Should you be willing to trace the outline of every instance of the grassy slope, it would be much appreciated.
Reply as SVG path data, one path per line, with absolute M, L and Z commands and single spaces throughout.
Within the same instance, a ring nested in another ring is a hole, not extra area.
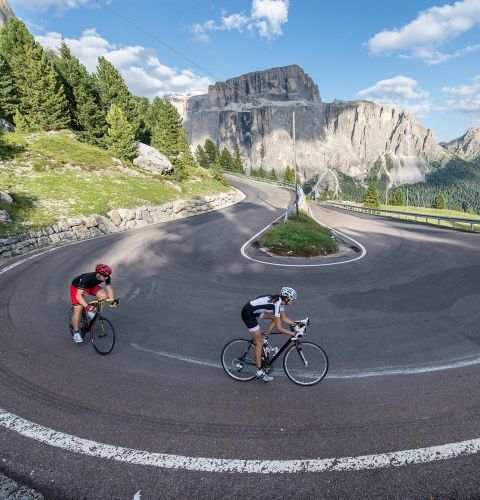
M 267 248 L 274 253 L 279 255 L 298 256 L 310 256 L 331 254 L 336 250 L 337 246 L 330 231 L 326 228 L 321 226 L 314 220 L 304 213 L 300 212 L 299 217 L 291 216 L 287 222 L 278 224 L 266 233 L 261 239 L 261 245 Z
M 0 208 L 8 211 L 14 223 L 0 227 L 0 237 L 51 224 L 61 217 L 84 216 L 94 213 L 102 215 L 114 208 L 131 208 L 143 205 L 159 205 L 180 197 L 192 197 L 226 191 L 228 187 L 212 179 L 209 172 L 200 168 L 190 173 L 190 179 L 177 184 L 180 192 L 158 175 L 144 173 L 132 165 L 114 160 L 108 151 L 77 141 L 68 132 L 55 135 L 35 134 L 27 141 L 26 135 L 11 133 L 2 135 L 0 145 L 0 191 L 8 191 L 14 199 L 14 204 L 0 203 Z
M 381 208 L 387 210 L 404 212 L 415 213 L 419 213 L 428 215 L 451 216 L 449 217 L 472 219 L 480 220 L 480 215 L 470 214 L 464 212 L 452 210 L 410 206 L 401 206 L 381 205 Z

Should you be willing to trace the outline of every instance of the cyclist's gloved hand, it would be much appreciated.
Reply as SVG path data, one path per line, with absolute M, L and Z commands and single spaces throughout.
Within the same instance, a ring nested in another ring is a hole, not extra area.
M 292 332 L 296 331 L 297 325 L 296 323 L 292 323 L 288 325 L 290 326 L 289 327 Z
M 295 338 L 299 338 L 303 336 L 305 332 L 305 328 L 298 325 L 296 325 L 294 330 L 295 332 Z
M 114 308 L 119 306 L 119 300 L 120 299 L 117 298 L 113 299 L 110 303 L 110 307 Z

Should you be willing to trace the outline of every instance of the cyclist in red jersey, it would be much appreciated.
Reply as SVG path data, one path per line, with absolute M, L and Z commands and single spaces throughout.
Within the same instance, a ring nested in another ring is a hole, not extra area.
M 75 278 L 70 287 L 70 291 L 71 301 L 74 309 L 72 318 L 73 334 L 73 340 L 77 343 L 84 342 L 79 330 L 81 312 L 84 307 L 88 314 L 92 309 L 88 304 L 84 297 L 84 293 L 95 296 L 99 299 L 114 299 L 114 293 L 110 277 L 112 273 L 111 267 L 105 264 L 96 264 L 95 272 L 85 273 Z M 106 285 L 106 291 L 99 285 L 103 283 Z

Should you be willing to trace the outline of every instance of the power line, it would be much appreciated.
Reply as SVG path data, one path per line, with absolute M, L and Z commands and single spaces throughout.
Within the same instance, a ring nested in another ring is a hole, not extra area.
M 219 77 L 176 49 L 163 41 L 156 35 L 127 17 L 112 8 L 100 0 L 95 0 L 98 4 L 113 14 L 134 27 L 138 30 L 157 41 L 165 47 L 194 66 L 217 81 L 222 81 Z M 243 97 L 252 104 L 258 106 L 259 102 L 230 85 L 226 82 L 223 83 L 232 91 Z

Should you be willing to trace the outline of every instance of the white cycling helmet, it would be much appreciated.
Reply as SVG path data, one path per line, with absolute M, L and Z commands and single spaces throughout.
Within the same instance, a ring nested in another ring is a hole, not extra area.
M 283 297 L 285 297 L 292 300 L 296 300 L 297 298 L 297 294 L 295 290 L 293 288 L 289 287 L 283 287 L 281 290 L 280 295 Z

